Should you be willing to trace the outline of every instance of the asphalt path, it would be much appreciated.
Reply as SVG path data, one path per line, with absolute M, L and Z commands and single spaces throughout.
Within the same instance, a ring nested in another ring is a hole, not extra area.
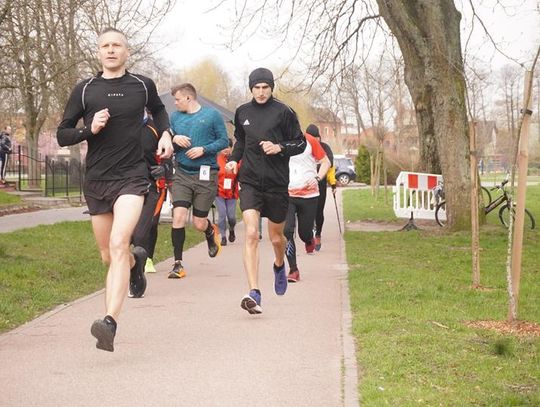
M 0 337 L 0 406 L 288 406 L 358 406 L 358 378 L 352 335 L 344 244 L 339 232 L 334 204 L 329 190 L 325 213 L 322 251 L 312 255 L 305 254 L 302 242 L 297 240 L 301 281 L 290 285 L 284 297 L 273 293 L 272 250 L 266 235 L 260 243 L 260 276 L 263 314 L 251 315 L 240 308 L 240 300 L 248 290 L 242 259 L 244 235 L 242 223 L 237 226 L 237 241 L 224 247 L 215 259 L 208 258 L 206 242 L 188 250 L 183 257 L 188 276 L 180 281 L 165 278 L 172 265 L 172 258 L 157 264 L 158 273 L 148 275 L 148 289 L 143 299 L 126 299 L 119 321 L 114 353 L 97 350 L 90 329 L 91 322 L 104 315 L 104 290 L 97 292 L 71 303 L 62 305 L 34 320 Z M 69 220 L 89 219 L 82 208 L 69 208 L 0 217 L 0 232 Z

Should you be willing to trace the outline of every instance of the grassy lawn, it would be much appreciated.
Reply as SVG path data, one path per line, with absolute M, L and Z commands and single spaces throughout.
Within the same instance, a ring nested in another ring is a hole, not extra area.
M 467 327 L 467 321 L 495 320 L 504 321 L 507 315 L 506 268 L 507 232 L 499 223 L 496 214 L 490 213 L 487 224 L 481 228 L 481 282 L 485 289 L 475 290 L 471 288 L 472 277 L 469 233 L 446 234 L 426 231 L 396 232 L 346 232 L 347 256 L 350 269 L 349 278 L 354 335 L 357 343 L 357 357 L 360 368 L 359 392 L 363 406 L 540 406 L 540 337 L 520 336 Z M 519 313 L 520 320 L 540 324 L 540 268 L 540 231 L 526 231 L 521 283 Z M 375 203 L 368 190 L 352 190 L 345 193 L 345 219 L 351 221 L 368 219 L 395 220 L 390 204 L 384 204 L 383 196 Z M 527 207 L 538 217 L 540 213 L 540 185 L 528 189 Z
M 506 177 L 506 173 L 502 172 L 494 172 L 490 173 L 486 173 L 480 176 L 483 185 L 492 186 L 496 184 L 500 184 Z M 527 175 L 527 183 L 540 183 L 540 175 L 532 174 Z M 515 181 L 517 186 L 517 173 Z
M 3 206 L 8 205 L 17 204 L 21 202 L 21 198 L 18 196 L 11 194 L 9 194 L 3 191 L 0 191 L 0 207 Z
M 11 329 L 28 321 L 57 306 L 94 292 L 104 287 L 106 268 L 101 263 L 89 222 L 64 222 L 57 224 L 37 227 L 9 233 L 0 233 L 0 332 Z M 173 255 L 170 240 L 170 225 L 161 225 L 154 259 L 156 263 Z M 187 227 L 186 240 L 186 248 L 191 247 L 202 240 L 202 235 Z

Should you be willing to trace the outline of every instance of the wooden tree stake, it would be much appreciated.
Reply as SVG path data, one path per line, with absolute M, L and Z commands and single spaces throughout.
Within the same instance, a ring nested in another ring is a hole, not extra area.
M 508 320 L 514 323 L 517 319 L 522 257 L 525 207 L 527 178 L 528 156 L 528 139 L 531 111 L 531 95 L 532 71 L 527 71 L 525 77 L 524 101 L 523 105 L 525 110 L 523 113 L 523 118 L 519 140 L 518 167 L 518 182 L 516 198 L 514 229 L 514 238 L 512 244 L 511 273 L 511 286 L 513 301 L 510 301 Z M 509 212 L 512 217 L 512 207 Z
M 475 122 L 471 122 L 469 126 L 470 150 L 470 164 L 472 189 L 471 194 L 471 245 L 472 253 L 473 287 L 477 289 L 480 285 L 480 271 L 479 242 L 479 213 L 478 215 L 479 206 L 478 202 L 479 198 L 477 159 L 476 142 L 476 126 Z

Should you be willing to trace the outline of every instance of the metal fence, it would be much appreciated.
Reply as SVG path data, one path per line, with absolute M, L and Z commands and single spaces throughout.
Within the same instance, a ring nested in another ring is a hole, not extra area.
M 51 158 L 47 156 L 45 159 L 45 196 L 57 196 L 82 197 L 83 175 L 84 174 L 83 165 L 80 161 L 72 158 L 71 159 L 59 158 Z
M 32 157 L 27 148 L 23 146 L 19 145 L 12 154 L 9 155 L 6 173 L 6 181 L 15 182 L 19 191 L 42 191 L 44 196 L 55 197 L 66 197 L 82 199 L 82 188 L 84 177 L 83 162 L 72 158 L 44 156 L 43 158 L 39 153 Z

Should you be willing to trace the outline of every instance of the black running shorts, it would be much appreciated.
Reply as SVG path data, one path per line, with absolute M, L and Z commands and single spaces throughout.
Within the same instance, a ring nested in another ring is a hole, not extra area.
M 262 191 L 248 184 L 241 184 L 239 192 L 240 208 L 243 211 L 250 209 L 254 209 L 260 212 L 260 217 L 266 217 L 271 221 L 275 223 L 283 223 L 286 219 L 288 208 L 288 192 L 272 192 Z
M 113 207 L 118 197 L 122 195 L 135 195 L 139 196 L 147 194 L 150 186 L 149 180 L 145 178 L 130 178 L 118 180 L 89 180 L 85 181 L 83 188 L 85 198 L 89 211 L 89 215 L 97 215 L 113 212 Z

